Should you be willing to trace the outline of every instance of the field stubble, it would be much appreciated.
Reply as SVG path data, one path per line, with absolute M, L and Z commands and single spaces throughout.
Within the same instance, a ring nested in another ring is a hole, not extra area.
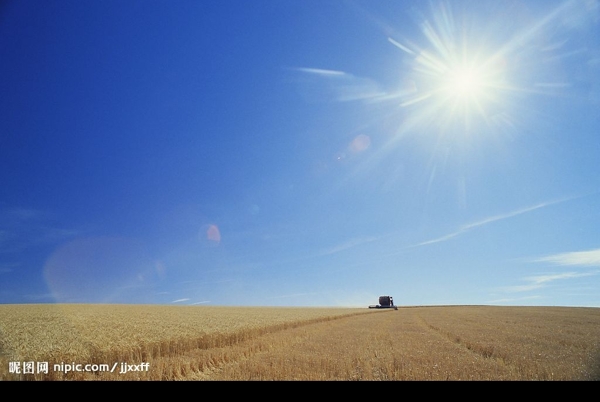
M 600 308 L 454 306 L 401 308 L 397 310 L 273 308 L 54 305 L 50 306 L 0 306 L 0 379 L 146 380 L 595 380 L 600 379 Z M 129 364 L 149 362 L 148 372 L 112 373 L 54 372 L 32 375 L 15 375 L 7 372 L 8 361 L 103 363 L 125 362 Z

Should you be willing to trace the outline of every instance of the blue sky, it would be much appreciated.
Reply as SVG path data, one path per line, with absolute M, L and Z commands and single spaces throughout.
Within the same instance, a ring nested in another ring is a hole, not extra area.
M 129 303 L 291 306 L 367 306 L 388 293 L 401 305 L 467 304 L 600 306 L 600 4 L 599 0 L 487 1 L 256 0 L 192 1 L 23 1 L 2 2 L 0 19 L 0 303 Z

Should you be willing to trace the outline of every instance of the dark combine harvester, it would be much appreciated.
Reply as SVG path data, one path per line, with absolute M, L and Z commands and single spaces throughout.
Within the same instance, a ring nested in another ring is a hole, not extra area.
M 389 296 L 380 296 L 379 299 L 379 304 L 377 305 L 370 305 L 369 308 L 392 308 L 396 310 L 399 308 L 393 304 L 393 297 Z

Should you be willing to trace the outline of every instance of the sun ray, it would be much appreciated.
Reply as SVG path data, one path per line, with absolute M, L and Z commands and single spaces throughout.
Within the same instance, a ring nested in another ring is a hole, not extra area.
M 547 95 L 569 87 L 569 83 L 556 76 L 544 75 L 536 76 L 533 72 L 535 67 L 548 72 L 548 55 L 544 58 L 546 65 L 540 65 L 535 56 L 541 51 L 553 50 L 552 46 L 562 48 L 566 42 L 556 38 L 547 46 L 540 45 L 543 32 L 552 26 L 552 22 L 573 7 L 573 1 L 565 1 L 545 15 L 523 28 L 511 29 L 509 20 L 506 26 L 493 25 L 487 26 L 484 17 L 477 20 L 472 13 L 470 19 L 456 11 L 446 2 L 432 4 L 430 17 L 417 22 L 424 41 L 419 46 L 415 40 L 398 40 L 388 36 L 388 41 L 409 56 L 410 70 L 405 72 L 416 89 L 400 98 L 400 107 L 407 109 L 408 115 L 400 131 L 405 132 L 420 126 L 427 127 L 433 124 L 444 131 L 453 131 L 456 138 L 464 138 L 474 132 L 492 132 L 493 125 L 503 125 L 509 128 L 514 126 L 509 110 L 516 111 L 515 100 L 530 95 Z

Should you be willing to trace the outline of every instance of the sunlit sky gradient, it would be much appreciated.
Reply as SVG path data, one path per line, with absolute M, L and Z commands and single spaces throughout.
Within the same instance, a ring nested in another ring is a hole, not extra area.
M 133 303 L 290 306 L 365 306 L 376 303 L 379 295 L 391 294 L 399 305 L 470 304 L 600 306 L 600 4 L 599 0 L 457 1 L 286 0 L 154 1 L 17 1 L 1 3 L 0 9 L 0 303 Z

